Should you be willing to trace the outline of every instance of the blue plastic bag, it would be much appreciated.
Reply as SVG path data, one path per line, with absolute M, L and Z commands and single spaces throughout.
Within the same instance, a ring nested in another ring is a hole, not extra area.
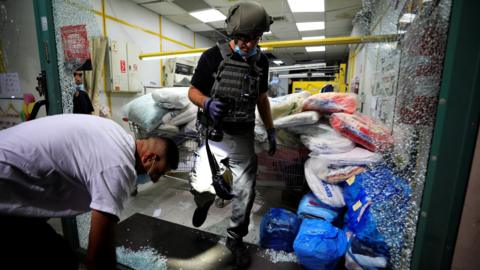
M 348 245 L 348 241 L 345 232 L 335 227 L 328 222 L 320 219 L 304 219 L 302 223 L 298 234 L 294 242 L 294 251 L 299 261 L 305 268 L 319 270 L 325 269 L 326 270 L 334 269 L 338 261 L 345 253 Z
M 293 250 L 293 242 L 298 232 L 301 222 L 299 218 L 291 211 L 279 208 L 271 208 L 263 217 L 260 226 L 260 244 L 263 248 L 267 248 L 281 251 L 292 252 Z
M 408 210 L 408 203 L 410 199 L 411 192 L 410 188 L 405 180 L 396 176 L 386 166 L 378 166 L 362 173 L 353 178 L 347 180 L 343 185 L 344 198 L 348 208 L 347 212 L 344 219 L 346 230 L 353 232 L 359 241 L 366 246 L 372 249 L 383 256 L 390 257 L 392 248 L 398 249 L 403 246 L 404 232 L 405 234 L 404 226 Z
M 324 203 L 320 200 L 312 193 L 307 193 L 301 200 L 297 212 L 298 216 L 302 218 L 321 218 L 329 222 L 333 222 L 337 218 L 339 214 L 342 210 L 342 208 L 333 207 Z

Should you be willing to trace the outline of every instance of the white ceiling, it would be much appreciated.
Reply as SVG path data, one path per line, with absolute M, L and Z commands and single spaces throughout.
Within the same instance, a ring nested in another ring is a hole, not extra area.
M 272 35 L 264 35 L 263 40 L 273 41 L 302 39 L 300 37 L 325 35 L 327 37 L 331 37 L 346 36 L 350 35 L 352 28 L 352 20 L 357 11 L 362 7 L 361 0 L 325 0 L 325 13 L 291 13 L 287 0 L 255 0 L 263 5 L 269 14 L 274 18 L 274 22 L 271 27 Z M 237 0 L 159 0 L 155 1 L 149 0 L 134 0 L 138 4 L 155 12 L 176 23 L 184 26 L 199 34 L 209 38 L 215 41 L 221 38 L 225 34 L 224 30 L 225 26 L 224 22 L 214 22 L 206 24 L 189 15 L 189 12 L 194 11 L 211 8 L 217 9 L 225 15 L 227 15 L 229 7 L 239 1 Z M 338 45 L 336 46 L 327 46 L 325 52 L 306 52 L 304 47 L 286 48 L 277 48 L 270 52 L 270 56 L 282 60 L 287 64 L 291 64 L 309 62 L 320 62 L 335 63 L 341 61 L 346 61 L 348 56 L 347 45 Z M 315 31 L 299 32 L 296 27 L 295 23 L 300 22 L 318 21 L 325 20 L 325 30 Z

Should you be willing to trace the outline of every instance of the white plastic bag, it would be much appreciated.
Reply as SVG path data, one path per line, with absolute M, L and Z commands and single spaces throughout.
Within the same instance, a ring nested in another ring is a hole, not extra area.
M 157 105 L 153 99 L 151 94 L 147 94 L 136 98 L 128 103 L 122 107 L 124 117 L 128 118 L 128 120 L 135 123 L 148 132 L 149 132 L 158 127 L 162 123 L 162 118 L 167 111 L 167 110 Z
M 170 87 L 168 88 L 162 88 L 155 90 L 152 94 L 153 99 L 162 107 L 168 109 L 182 109 L 188 106 L 190 102 L 188 98 L 188 91 L 189 87 Z
M 310 112 L 303 112 L 290 115 L 275 119 L 273 122 L 275 128 L 282 128 L 300 125 L 311 124 L 317 123 L 320 117 L 320 116 L 317 112 L 313 111 L 308 111 Z
M 187 107 L 181 110 L 174 110 L 170 111 L 166 114 L 164 116 L 161 121 L 165 124 L 168 124 L 176 126 L 180 126 L 189 122 L 195 119 L 196 119 L 196 117 L 197 107 L 194 105 L 190 103 Z
M 298 130 L 304 130 L 300 132 L 309 135 L 301 135 L 300 137 L 301 141 L 308 149 L 317 154 L 321 154 L 342 153 L 349 152 L 355 148 L 355 144 L 349 139 L 343 136 L 337 132 L 331 127 L 325 124 L 318 124 L 314 125 L 307 125 L 301 126 Z
M 323 178 L 324 180 L 328 172 L 328 162 L 319 158 L 309 158 L 306 162 L 304 167 L 305 175 L 308 184 L 310 188 L 317 198 L 321 200 L 324 203 L 330 205 L 334 207 L 341 207 L 345 206 L 345 202 L 343 196 L 341 187 L 334 184 L 330 184 L 322 180 Z
M 326 160 L 329 165 L 338 166 L 354 165 L 363 166 L 379 162 L 383 158 L 380 154 L 372 152 L 363 148 L 359 147 L 355 147 L 354 149 L 348 152 L 343 153 L 329 154 L 321 154 L 312 152 L 308 155 L 311 157 L 323 158 L 322 159 Z
M 281 117 L 301 112 L 302 108 L 303 102 L 306 98 L 310 96 L 310 93 L 306 92 L 302 92 L 300 93 L 295 93 L 283 96 L 273 98 L 269 98 L 270 105 L 271 109 L 272 119 L 274 120 Z

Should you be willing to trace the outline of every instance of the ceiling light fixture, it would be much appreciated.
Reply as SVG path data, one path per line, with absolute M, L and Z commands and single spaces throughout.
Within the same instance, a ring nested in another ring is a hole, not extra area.
M 147 61 L 166 59 L 179 58 L 181 58 L 196 57 L 201 55 L 202 53 L 200 52 L 198 53 L 179 54 L 170 55 L 156 56 L 146 56 L 141 59 Z
M 278 77 L 281 78 L 316 78 L 320 77 L 325 78 L 332 78 L 336 76 L 331 75 L 327 75 L 324 73 L 292 73 L 290 74 L 279 74 Z
M 404 13 L 400 19 L 399 21 L 400 23 L 404 23 L 406 24 L 410 23 L 415 19 L 416 15 L 417 14 L 409 13 Z
M 270 31 L 266 32 L 263 32 L 263 35 L 270 35 L 273 33 Z
M 309 46 L 305 47 L 306 51 L 309 52 L 321 52 L 326 50 L 326 47 L 324 46 Z
M 321 39 L 325 39 L 325 36 L 312 36 L 310 37 L 302 37 L 302 40 L 310 40 Z
M 280 65 L 284 63 L 283 61 L 279 60 L 273 60 L 272 62 L 277 65 Z
M 325 4 L 324 0 L 314 0 L 316 1 L 308 0 L 288 0 L 288 3 L 292 12 L 296 13 L 299 12 L 324 12 L 325 10 Z
M 317 22 L 308 22 L 296 23 L 297 27 L 298 30 L 301 31 L 322 30 L 326 29 L 325 28 L 325 22 L 321 21 Z
M 226 16 L 224 15 L 219 11 L 215 9 L 207 9 L 209 10 L 205 10 L 188 13 L 192 16 L 205 23 L 210 22 L 221 21 L 226 19 Z

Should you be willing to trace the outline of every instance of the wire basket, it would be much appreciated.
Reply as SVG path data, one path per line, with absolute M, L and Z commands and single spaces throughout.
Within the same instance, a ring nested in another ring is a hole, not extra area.
M 283 189 L 303 189 L 306 184 L 304 172 L 304 164 L 308 156 L 308 149 L 289 147 L 280 145 L 277 150 L 276 154 L 272 157 L 264 150 L 257 154 L 258 160 L 257 183 L 257 187 L 269 187 Z M 147 132 L 135 123 L 129 122 L 130 128 L 136 139 L 141 139 L 153 136 L 157 136 L 168 137 L 175 141 L 179 150 L 180 157 L 179 164 L 177 169 L 169 172 L 166 176 L 181 180 L 188 181 L 194 168 L 200 141 L 200 136 L 196 133 L 174 133 L 164 130 L 157 129 L 150 132 Z

